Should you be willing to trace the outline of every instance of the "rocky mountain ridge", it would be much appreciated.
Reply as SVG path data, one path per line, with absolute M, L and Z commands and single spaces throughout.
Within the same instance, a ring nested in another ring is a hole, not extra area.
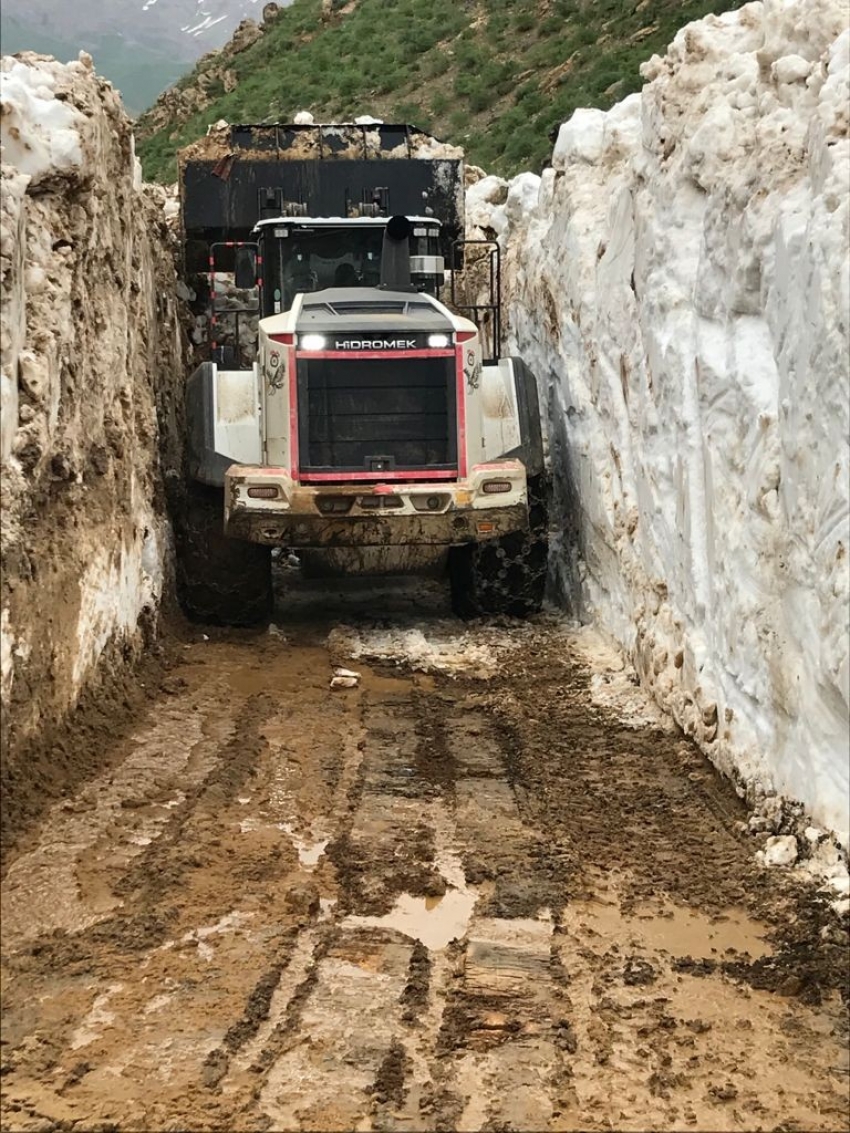
M 205 52 L 224 46 L 242 19 L 260 19 L 265 0 L 113 0 L 108 4 L 85 0 L 71 6 L 56 5 L 49 0 L 5 0 L 0 15 L 0 31 L 5 54 L 28 50 L 53 55 L 61 60 L 75 59 L 81 49 L 92 55 L 98 72 L 108 78 L 121 91 L 126 107 L 138 113 L 150 105 L 162 90 L 173 83 Z

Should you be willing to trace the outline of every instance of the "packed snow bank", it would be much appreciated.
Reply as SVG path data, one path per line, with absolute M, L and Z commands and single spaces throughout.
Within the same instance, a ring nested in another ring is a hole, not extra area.
M 28 53 L 0 61 L 0 142 L 2 150 L 0 347 L 2 351 L 2 577 L 0 625 L 0 661 L 4 743 L 3 796 L 26 744 L 65 716 L 111 647 L 118 666 L 132 657 L 143 636 L 139 627 L 152 628 L 164 586 L 169 535 L 164 513 L 161 457 L 176 440 L 160 423 L 174 420 L 182 378 L 181 343 L 173 297 L 175 277 L 171 240 L 162 219 L 162 190 L 140 187 L 129 124 L 116 93 L 93 73 L 88 55 L 68 65 Z
M 847 5 L 839 0 L 769 0 L 691 24 L 677 35 L 664 59 L 655 57 L 643 68 L 647 86 L 609 111 L 580 110 L 560 129 L 550 170 L 515 179 L 498 205 L 498 186 L 481 182 L 471 190 L 478 225 L 502 234 L 511 344 L 536 370 L 548 411 L 556 490 L 566 524 L 578 517 L 578 554 L 559 552 L 556 565 L 563 587 L 627 647 L 643 682 L 689 734 L 757 799 L 773 790 L 804 803 L 818 822 L 848 841 L 848 704 L 850 700 L 848 422 L 850 180 L 850 38 Z
M 86 126 L 83 116 L 77 108 L 56 98 L 57 70 L 46 66 L 33 66 L 10 59 L 2 71 L 3 127 L 3 161 L 36 180 L 56 171 L 78 170 L 83 163 L 80 130 Z

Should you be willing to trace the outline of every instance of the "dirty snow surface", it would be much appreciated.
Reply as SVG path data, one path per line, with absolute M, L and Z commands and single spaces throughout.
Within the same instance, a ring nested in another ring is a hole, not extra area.
M 27 52 L 0 60 L 0 140 L 3 149 L 0 218 L 0 510 L 3 558 L 0 580 L 0 708 L 3 718 L 1 807 L 19 775 L 54 788 L 70 763 L 40 739 L 74 708 L 90 681 L 122 669 L 141 649 L 144 626 L 151 630 L 167 578 L 170 534 L 164 514 L 163 466 L 177 447 L 175 402 L 182 396 L 182 351 L 174 293 L 176 276 L 170 236 L 161 219 L 164 191 L 139 184 L 130 123 L 115 91 L 95 74 L 88 55 L 68 65 Z
M 114 733 L 103 767 L 51 811 L 10 859 L 3 884 L 3 1129 L 552 1130 L 836 1130 L 847 1126 L 846 931 L 829 904 L 835 895 L 796 880 L 799 866 L 761 863 L 757 852 L 811 861 L 823 837 L 750 829 L 742 803 L 692 742 L 659 726 L 657 710 L 610 639 L 547 615 L 530 624 L 460 624 L 447 615 L 439 586 L 425 602 L 422 587 L 348 590 L 292 583 L 270 633 L 198 632 L 179 642 L 150 709 Z M 328 687 L 340 667 L 360 674 L 352 687 Z
M 720 767 L 736 775 L 753 798 L 770 788 L 805 804 L 846 843 L 850 829 L 848 762 L 850 703 L 850 403 L 847 396 L 850 349 L 850 37 L 847 0 L 770 0 L 691 24 L 677 35 L 666 56 L 645 64 L 646 87 L 608 111 L 580 110 L 560 128 L 551 166 L 541 178 L 524 173 L 509 185 L 488 177 L 470 189 L 470 220 L 500 235 L 504 247 L 512 346 L 535 369 L 548 410 L 549 436 L 561 514 L 567 533 L 555 562 L 565 589 L 628 648 L 644 685 Z
M 515 642 L 509 633 L 496 629 L 469 633 L 453 619 L 430 624 L 427 636 L 420 627 L 371 627 L 366 631 L 344 626 L 335 628 L 329 640 L 329 646 L 354 658 L 364 658 L 404 665 L 416 671 L 461 675 L 484 680 L 491 678 L 499 670 L 500 664 L 515 647 Z

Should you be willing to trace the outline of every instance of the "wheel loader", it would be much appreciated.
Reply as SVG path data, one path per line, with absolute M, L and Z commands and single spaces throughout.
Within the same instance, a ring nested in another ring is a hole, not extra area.
M 256 624 L 269 616 L 272 602 L 272 550 L 281 547 L 315 572 L 376 573 L 446 570 L 455 610 L 464 617 L 501 613 L 524 617 L 541 607 L 546 572 L 547 536 L 543 449 L 535 378 L 520 359 L 500 356 L 499 249 L 493 242 L 464 240 L 464 174 L 462 153 L 410 125 L 275 125 L 221 127 L 181 152 L 179 165 L 185 276 L 195 296 L 195 342 L 205 357 L 187 379 L 188 482 L 178 537 L 178 590 L 184 610 L 192 620 L 229 625 Z M 459 286 L 473 263 L 479 279 L 466 295 Z

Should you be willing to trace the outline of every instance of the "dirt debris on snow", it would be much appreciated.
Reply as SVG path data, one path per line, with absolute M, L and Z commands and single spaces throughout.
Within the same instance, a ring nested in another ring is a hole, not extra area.
M 846 932 L 824 894 L 754 860 L 765 835 L 741 829 L 742 803 L 691 744 L 642 720 L 639 705 L 626 687 L 620 717 L 612 680 L 600 704 L 582 636 L 556 620 L 454 628 L 467 642 L 468 669 L 422 672 L 394 654 L 359 659 L 360 685 L 331 693 L 328 672 L 353 659 L 340 642 L 385 639 L 445 643 L 447 618 L 401 596 L 378 625 L 352 603 L 310 597 L 309 588 L 277 617 L 286 638 L 219 631 L 187 641 L 169 693 L 138 717 L 103 774 L 54 806 L 7 871 L 3 892 L 3 1123 L 10 1131 L 41 1128 L 538 1129 L 836 1130 L 847 1125 Z M 498 639 L 502 663 L 482 681 L 477 650 Z M 348 637 L 333 632 L 342 609 Z
M 140 706 L 139 686 L 158 683 L 157 658 L 148 659 L 134 677 L 129 670 L 154 643 L 161 599 L 168 591 L 170 533 L 166 518 L 167 473 L 181 468 L 183 352 L 176 287 L 176 237 L 163 221 L 164 190 L 140 184 L 130 122 L 114 89 L 95 74 L 89 55 L 66 65 L 28 51 L 0 60 L 3 163 L 0 202 L 0 335 L 2 339 L 0 457 L 0 520 L 3 529 L 0 592 L 0 705 L 3 715 L 1 812 L 4 851 L 19 830 L 62 790 L 72 791 L 92 760 L 88 747 L 98 744 L 98 715 L 112 727 L 125 699 L 129 714 Z
M 329 647 L 333 653 L 357 659 L 363 658 L 378 662 L 391 662 L 423 673 L 443 673 L 454 676 L 461 675 L 487 680 L 496 674 L 506 654 L 515 646 L 512 638 L 497 627 L 483 628 L 471 635 L 455 620 L 444 620 L 430 626 L 427 637 L 420 627 L 371 626 L 358 628 L 349 626 L 334 627 L 329 637 Z
M 848 320 L 850 30 L 846 0 L 787 0 L 752 4 L 691 22 L 641 68 L 645 85 L 608 109 L 580 107 L 558 129 L 550 168 L 505 182 L 482 178 L 468 192 L 470 224 L 500 236 L 508 342 L 537 375 L 548 428 L 559 545 L 550 565 L 573 609 L 584 609 L 627 648 L 644 687 L 726 774 L 737 775 L 752 803 L 765 790 L 799 802 L 850 846 L 850 708 L 846 678 L 850 660 L 850 479 L 850 401 L 847 396 Z

